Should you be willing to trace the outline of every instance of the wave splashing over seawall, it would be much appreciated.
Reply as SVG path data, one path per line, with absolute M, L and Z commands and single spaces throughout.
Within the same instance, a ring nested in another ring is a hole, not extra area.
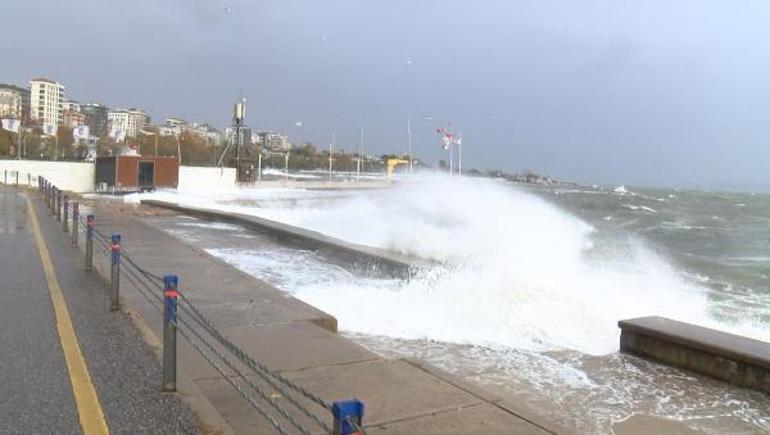
M 354 279 L 305 285 L 291 290 L 296 296 L 338 317 L 342 329 L 362 333 L 408 339 L 422 338 L 455 343 L 511 347 L 530 350 L 573 349 L 594 355 L 616 351 L 618 343 L 617 320 L 646 315 L 661 315 L 705 325 L 713 323 L 708 317 L 705 290 L 690 282 L 641 241 L 628 236 L 607 240 L 592 226 L 540 198 L 505 183 L 491 180 L 429 175 L 385 191 L 350 194 L 313 208 L 297 203 L 285 207 L 275 204 L 252 210 L 258 215 L 314 230 L 352 242 L 373 246 L 440 261 L 445 265 L 425 270 L 410 282 L 398 284 Z

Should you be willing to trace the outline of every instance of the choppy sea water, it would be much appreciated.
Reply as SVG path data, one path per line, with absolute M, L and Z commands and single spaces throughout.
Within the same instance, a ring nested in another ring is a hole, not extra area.
M 524 400 L 541 413 L 583 432 L 610 432 L 612 423 L 637 413 L 682 420 L 692 427 L 714 433 L 750 433 L 770 430 L 770 402 L 766 396 L 617 353 L 617 320 L 642 315 L 658 314 L 768 340 L 770 328 L 767 271 L 769 197 L 762 195 L 624 189 L 531 187 L 486 180 L 447 180 L 440 176 L 387 191 L 358 193 L 279 192 L 247 194 L 193 202 L 246 212 L 314 229 L 343 239 L 437 260 L 444 264 L 410 282 L 359 277 L 330 263 L 316 253 L 283 247 L 239 227 L 188 220 L 159 222 L 172 232 L 190 237 L 210 252 L 338 317 L 343 332 L 382 354 L 419 357 L 512 398 Z

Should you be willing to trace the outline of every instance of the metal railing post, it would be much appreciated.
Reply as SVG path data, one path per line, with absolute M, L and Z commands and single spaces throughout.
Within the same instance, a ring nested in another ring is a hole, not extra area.
M 77 248 L 78 244 L 79 222 L 79 206 L 78 202 L 73 202 L 72 205 L 72 246 Z
M 177 319 L 178 277 L 175 275 L 166 275 L 163 277 L 164 285 L 164 315 L 163 338 L 163 392 L 170 392 L 176 391 L 176 372 L 177 354 L 176 349 Z
M 85 258 L 85 271 L 92 271 L 93 267 L 93 240 L 94 232 L 95 218 L 93 214 L 89 214 L 86 218 L 86 235 Z
M 63 197 L 63 193 L 61 190 L 57 190 L 57 198 L 56 217 L 57 221 L 61 222 L 62 218 L 61 214 L 62 216 Z
M 69 197 L 66 195 L 64 195 L 63 200 L 63 213 L 62 224 L 63 232 L 66 233 L 69 231 L 68 218 L 69 201 Z
M 31 174 L 29 173 L 27 173 L 27 178 L 28 184 L 27 182 L 28 187 L 32 188 L 31 178 Z
M 18 169 L 16 172 L 15 183 L 17 187 L 19 184 L 19 172 Z
M 362 423 L 364 411 L 364 403 L 357 399 L 333 402 L 332 407 L 332 413 L 334 418 L 332 435 L 348 435 L 361 434 Z
M 51 189 L 50 208 L 50 214 L 53 216 L 56 212 L 56 206 L 57 188 L 53 185 Z
M 111 242 L 110 246 L 111 254 L 110 295 L 110 311 L 117 311 L 119 308 L 119 297 L 120 275 L 120 261 L 121 239 L 121 235 L 114 232 L 111 236 Z

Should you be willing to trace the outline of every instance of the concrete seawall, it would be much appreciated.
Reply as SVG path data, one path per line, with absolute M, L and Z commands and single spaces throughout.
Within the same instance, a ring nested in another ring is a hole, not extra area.
M 380 249 L 350 243 L 313 231 L 274 221 L 254 216 L 243 214 L 198 207 L 185 206 L 170 202 L 154 200 L 142 200 L 141 204 L 169 209 L 185 214 L 210 220 L 234 222 L 270 235 L 280 241 L 305 249 L 311 249 L 323 251 L 342 262 L 352 266 L 355 270 L 370 274 L 381 274 L 406 279 L 421 268 L 428 266 L 428 262 Z
M 755 340 L 661 317 L 653 316 L 620 321 L 619 326 L 621 330 L 620 347 L 621 351 L 653 359 L 667 364 L 710 376 L 737 385 L 770 393 L 770 343 Z

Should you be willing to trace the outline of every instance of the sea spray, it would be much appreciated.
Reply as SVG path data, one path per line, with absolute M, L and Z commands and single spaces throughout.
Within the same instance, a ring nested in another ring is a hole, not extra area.
M 507 183 L 494 180 L 432 175 L 422 176 L 381 191 L 323 193 L 293 190 L 239 191 L 231 196 L 176 198 L 183 202 L 253 214 L 314 230 L 348 241 L 382 248 L 439 262 L 439 266 L 426 270 L 408 282 L 360 279 L 353 276 L 340 276 L 332 280 L 286 277 L 284 288 L 304 300 L 336 316 L 342 330 L 393 337 L 534 350 L 573 349 L 596 355 L 617 351 L 618 337 L 617 320 L 646 315 L 661 315 L 708 326 L 718 324 L 708 316 L 707 289 L 688 279 L 642 240 L 629 235 L 607 237 L 600 230 L 543 199 Z
M 630 240 L 601 255 L 594 245 L 593 227 L 540 198 L 498 181 L 429 175 L 384 191 L 349 194 L 320 206 L 307 207 L 304 202 L 272 203 L 250 210 L 262 216 L 311 229 L 352 242 L 388 249 L 409 255 L 436 260 L 445 264 L 398 286 L 381 287 L 376 281 L 364 283 L 355 279 L 307 284 L 293 290 L 296 296 L 337 316 L 344 330 L 403 338 L 426 338 L 451 342 L 513 347 L 537 350 L 570 348 L 589 353 L 604 353 L 617 350 L 617 321 L 622 318 L 658 314 L 703 321 L 699 314 L 706 311 L 703 291 L 679 278 L 676 272 L 641 243 Z

